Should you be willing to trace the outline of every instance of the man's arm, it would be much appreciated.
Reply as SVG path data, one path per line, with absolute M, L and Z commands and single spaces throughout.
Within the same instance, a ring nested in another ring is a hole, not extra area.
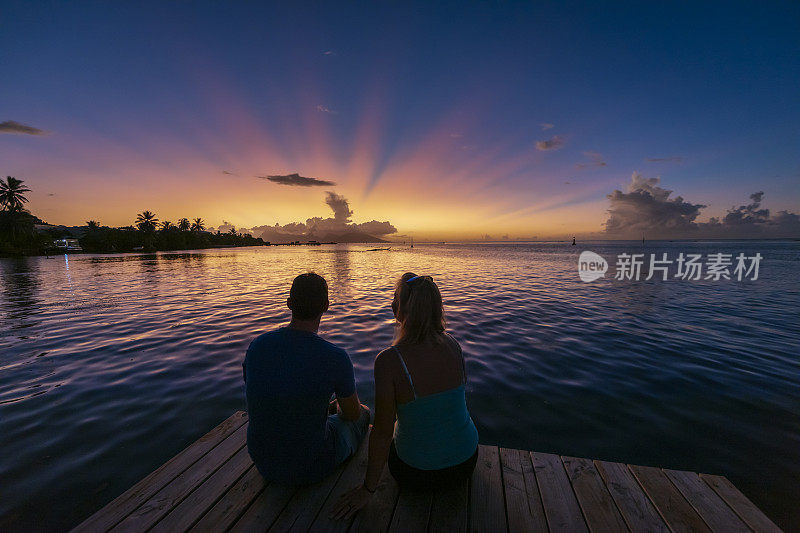
M 338 404 L 341 411 L 341 417 L 349 421 L 357 421 L 361 414 L 361 405 L 356 391 L 355 393 L 350 396 L 343 398 L 337 398 Z
M 352 362 L 346 352 L 342 352 L 342 357 L 337 362 L 335 369 L 334 391 L 338 403 L 342 418 L 349 421 L 357 421 L 361 413 L 361 407 L 356 388 L 354 370 Z

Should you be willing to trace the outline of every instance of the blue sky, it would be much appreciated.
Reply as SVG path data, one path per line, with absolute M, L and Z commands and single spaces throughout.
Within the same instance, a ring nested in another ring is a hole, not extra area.
M 495 219 L 492 231 L 517 235 L 599 230 L 605 219 L 606 194 L 625 187 L 634 172 L 661 179 L 661 186 L 705 207 L 700 218 L 722 215 L 760 189 L 770 210 L 799 210 L 800 198 L 800 4 L 793 2 L 663 4 L 623 3 L 603 6 L 593 2 L 445 4 L 379 3 L 262 5 L 220 2 L 93 3 L 3 2 L 0 8 L 0 65 L 6 81 L 0 88 L 0 122 L 11 120 L 45 130 L 49 135 L 0 135 L 0 173 L 21 176 L 34 190 L 31 207 L 62 223 L 76 223 L 98 187 L 120 197 L 97 215 L 115 225 L 145 207 L 153 187 L 165 189 L 153 204 L 169 218 L 190 207 L 242 225 L 283 223 L 319 214 L 323 190 L 288 190 L 254 179 L 254 175 L 291 173 L 333 179 L 355 207 L 356 215 L 393 220 L 401 231 L 473 235 L 483 231 L 464 209 Z M 403 216 L 409 203 L 431 210 L 430 194 L 445 204 L 451 226 L 431 215 L 419 226 Z M 241 176 L 222 199 L 214 187 L 224 169 Z M 536 150 L 536 143 L 556 137 L 558 150 Z

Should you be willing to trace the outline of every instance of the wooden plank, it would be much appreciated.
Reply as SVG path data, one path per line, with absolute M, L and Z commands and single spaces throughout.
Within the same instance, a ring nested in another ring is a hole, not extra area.
M 615 531 L 626 531 L 628 528 L 608 490 L 603 480 L 590 459 L 563 456 L 562 460 L 571 484 L 590 531 L 594 532 Z
M 530 511 L 526 486 L 521 460 L 518 451 L 504 448 L 499 449 L 505 500 L 508 529 L 509 533 L 531 531 L 532 517 Z M 528 463 L 530 463 L 530 455 L 526 454 Z
M 356 533 L 384 533 L 388 531 L 399 494 L 399 487 L 387 468 L 384 468 L 373 498 L 357 515 L 349 531 Z
M 545 453 L 532 452 L 531 455 L 545 513 L 550 531 L 567 531 L 571 532 L 588 531 L 583 515 L 561 460 L 559 456 Z
M 479 455 L 476 466 L 472 476 L 470 487 L 470 531 L 484 532 L 489 531 L 505 531 L 507 527 L 499 451 L 496 446 L 481 446 L 479 448 Z
M 336 484 L 346 465 L 340 465 L 329 475 L 318 483 L 300 487 L 288 503 L 270 529 L 270 531 L 282 532 L 295 531 L 307 531 Z
M 714 531 L 737 532 L 749 532 L 750 530 L 745 524 L 709 486 L 701 480 L 697 473 L 664 469 L 662 470 L 710 528 Z
M 275 521 L 297 491 L 297 487 L 273 483 L 270 483 L 256 498 L 230 530 L 232 532 L 266 531 Z
M 343 494 L 362 485 L 367 468 L 368 434 L 354 456 L 348 460 L 343 472 L 309 529 L 310 532 L 328 532 L 332 533 L 348 531 L 353 520 L 332 520 L 329 516 Z
M 253 465 L 223 496 L 193 527 L 191 531 L 195 532 L 220 531 L 225 531 L 239 518 L 253 501 L 261 492 L 267 484 L 255 466 Z
M 669 529 L 632 474 L 624 464 L 596 460 L 594 463 L 608 490 L 631 531 L 646 531 L 656 533 L 669 533 Z
M 245 445 L 215 472 L 157 523 L 150 531 L 154 533 L 170 533 L 174 531 L 185 531 L 191 528 L 197 520 L 211 508 L 244 473 L 253 465 Z
M 761 532 L 780 533 L 781 529 L 776 525 L 754 504 L 729 481 L 726 477 L 707 474 L 699 474 L 699 477 L 713 489 L 744 522 L 756 532 Z
M 74 531 L 132 530 L 181 531 L 192 527 L 192 531 L 231 530 L 316 531 L 465 531 L 468 526 L 474 531 L 545 531 L 588 531 L 620 531 L 628 528 L 634 531 L 753 531 L 780 532 L 779 528 L 725 477 L 591 460 L 483 446 L 470 484 L 442 491 L 417 491 L 401 494 L 387 469 L 383 472 L 374 498 L 351 522 L 331 522 L 327 515 L 343 493 L 361 482 L 366 468 L 366 443 L 354 457 L 319 484 L 298 488 L 266 483 L 250 460 L 245 446 L 247 415 L 240 410 L 82 523 Z
M 397 532 L 401 533 L 410 532 L 422 532 L 427 530 L 431 511 L 433 492 L 429 490 L 422 490 L 404 491 L 401 489 L 397 504 L 393 514 L 392 520 L 389 528 L 389 532 Z
M 464 480 L 464 482 L 455 487 L 436 490 L 433 495 L 428 531 L 435 533 L 462 533 L 467 531 L 469 488 L 468 480 Z
M 530 531 L 549 531 L 538 484 L 535 474 L 530 452 L 521 450 L 515 450 L 519 457 L 525 483 L 530 515 Z
M 247 415 L 242 411 L 238 411 L 231 416 L 122 494 L 77 526 L 73 532 L 88 532 L 107 531 L 124 519 L 132 512 L 227 437 L 247 422 Z
M 629 465 L 630 469 L 656 508 L 670 528 L 674 533 L 710 531 L 707 525 L 670 481 L 661 469 L 645 466 Z
M 165 487 L 154 495 L 111 530 L 116 531 L 145 531 L 155 524 L 174 507 L 184 500 L 195 488 L 212 474 L 233 455 L 245 445 L 247 425 L 243 425 Z

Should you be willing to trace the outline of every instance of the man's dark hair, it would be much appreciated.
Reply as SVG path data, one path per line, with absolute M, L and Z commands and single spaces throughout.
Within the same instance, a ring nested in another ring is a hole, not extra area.
M 326 280 L 321 276 L 313 272 L 309 272 L 298 276 L 294 279 L 290 290 L 289 303 L 293 318 L 304 320 L 308 320 L 317 318 L 325 311 L 328 304 L 328 288 Z

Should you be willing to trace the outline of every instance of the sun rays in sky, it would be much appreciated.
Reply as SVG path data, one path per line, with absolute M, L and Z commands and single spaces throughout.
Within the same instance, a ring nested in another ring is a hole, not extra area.
M 521 238 L 599 228 L 604 205 L 596 197 L 616 181 L 604 180 L 579 188 L 563 183 L 577 173 L 571 167 L 558 174 L 538 168 L 540 161 L 552 154 L 535 150 L 536 130 L 526 140 L 497 138 L 492 144 L 470 145 L 475 135 L 457 107 L 389 143 L 392 128 L 385 117 L 393 102 L 370 97 L 355 119 L 316 109 L 321 97 L 313 94 L 296 103 L 297 110 L 268 109 L 269 117 L 259 117 L 258 109 L 248 108 L 232 88 L 216 86 L 203 109 L 186 110 L 179 129 L 166 130 L 149 126 L 89 130 L 77 127 L 52 133 L 43 139 L 28 139 L 19 156 L 39 160 L 42 179 L 56 168 L 60 180 L 36 191 L 35 198 L 43 213 L 63 223 L 81 224 L 84 218 L 98 218 L 111 225 L 126 225 L 138 209 L 153 209 L 165 220 L 198 214 L 219 224 L 223 218 L 243 227 L 286 222 L 329 214 L 323 198 L 329 189 L 349 198 L 357 220 L 390 220 L 403 233 L 432 238 L 475 238 L 490 233 Z M 335 186 L 291 187 L 265 182 L 260 176 L 293 173 L 334 182 Z M 591 212 L 586 217 L 575 216 L 574 206 L 586 206 Z M 36 187 L 37 169 L 28 167 L 27 178 Z M 553 226 L 553 217 L 570 224 Z
M 370 7 L 202 5 L 54 6 L 50 10 L 12 1 L 3 17 L 19 31 L 2 37 L 9 83 L 1 89 L 0 172 L 22 178 L 31 188 L 31 209 L 49 222 L 78 225 L 91 218 L 113 226 L 130 224 L 137 212 L 150 208 L 164 221 L 200 215 L 215 227 L 226 220 L 243 229 L 331 216 L 325 196 L 329 190 L 348 198 L 355 222 L 390 221 L 402 236 L 439 240 L 497 238 L 527 239 L 587 235 L 602 231 L 609 206 L 607 194 L 624 187 L 633 173 L 662 178 L 663 185 L 706 207 L 703 217 L 720 216 L 759 189 L 765 189 L 772 209 L 797 209 L 800 175 L 792 117 L 800 119 L 790 75 L 800 72 L 787 44 L 797 40 L 790 21 L 794 13 L 774 13 L 744 20 L 737 13 L 709 7 L 687 18 L 656 6 L 611 14 L 588 3 L 569 11 L 551 6 L 374 6 Z M 293 174 L 336 184 L 318 186 L 262 178 Z M 745 23 L 749 35 L 770 35 L 770 40 L 743 39 Z

